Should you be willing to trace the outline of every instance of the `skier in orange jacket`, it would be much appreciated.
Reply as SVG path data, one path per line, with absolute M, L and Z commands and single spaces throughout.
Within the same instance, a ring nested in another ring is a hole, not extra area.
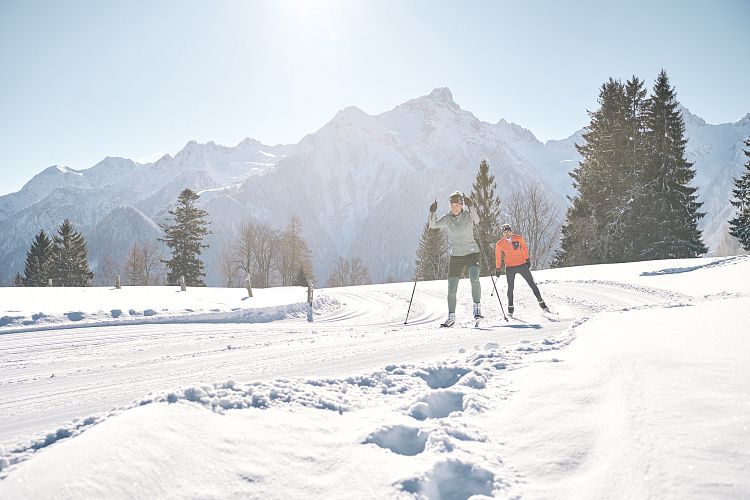
M 497 241 L 495 249 L 496 265 L 496 276 L 499 277 L 501 273 L 501 267 L 504 259 L 506 273 L 507 283 L 508 311 L 511 316 L 514 311 L 513 298 L 515 274 L 520 274 L 527 282 L 538 301 L 540 307 L 545 311 L 549 311 L 531 274 L 530 267 L 528 249 L 525 240 L 521 235 L 513 234 L 509 224 L 504 224 L 501 228 L 502 232 L 502 238 Z

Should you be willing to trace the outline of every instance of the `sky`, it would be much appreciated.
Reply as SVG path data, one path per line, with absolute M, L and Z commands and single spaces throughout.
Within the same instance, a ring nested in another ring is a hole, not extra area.
M 233 0 L 83 1 L 0 0 L 0 196 L 20 189 L 34 175 L 52 164 L 83 170 L 112 155 L 144 162 L 154 161 L 166 153 L 174 155 L 190 140 L 234 146 L 248 136 L 269 145 L 294 143 L 316 131 L 344 107 L 355 106 L 376 115 L 439 87 L 449 87 L 457 104 L 491 124 L 503 118 L 531 130 L 541 141 L 565 138 L 588 123 L 587 110 L 596 109 L 598 88 L 610 77 L 624 80 L 636 74 L 650 87 L 661 68 L 666 70 L 682 104 L 711 124 L 733 122 L 750 112 L 750 70 L 745 62 L 750 39 L 750 2 L 743 0 L 684 0 L 611 2 L 591 1 L 294 0 L 244 1 Z

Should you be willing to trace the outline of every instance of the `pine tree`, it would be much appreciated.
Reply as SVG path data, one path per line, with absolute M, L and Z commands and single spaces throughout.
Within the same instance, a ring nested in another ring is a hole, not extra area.
M 303 268 L 300 268 L 297 273 L 295 277 L 295 279 L 293 285 L 298 286 L 304 286 L 304 287 L 308 286 L 309 280 L 305 271 Z
M 625 178 L 624 186 L 625 192 L 623 198 L 623 238 L 621 242 L 622 251 L 621 256 L 623 261 L 639 260 L 643 248 L 649 244 L 648 239 L 643 237 L 642 227 L 644 214 L 648 206 L 648 193 L 644 187 L 644 174 L 648 160 L 645 117 L 648 104 L 646 97 L 647 91 L 643 81 L 634 75 L 625 85 L 625 129 L 627 136 L 627 146 L 624 152 L 622 167 Z
M 205 286 L 203 279 L 205 277 L 204 264 L 199 258 L 204 248 L 209 246 L 202 243 L 204 237 L 212 232 L 207 228 L 208 223 L 205 219 L 207 212 L 194 206 L 200 196 L 191 190 L 186 188 L 179 194 L 176 207 L 167 212 L 174 217 L 174 224 L 159 224 L 165 234 L 164 238 L 158 240 L 164 242 L 171 250 L 172 258 L 168 260 L 162 260 L 168 268 L 167 281 L 170 285 L 180 285 L 180 276 L 184 276 L 186 286 Z
M 429 229 L 429 223 L 426 223 L 423 230 L 417 252 L 415 275 L 419 280 L 436 280 L 447 279 L 449 258 L 450 258 L 449 248 L 447 238 L 444 231 L 437 229 Z
M 14 282 L 15 286 L 17 287 L 21 287 L 25 286 L 24 283 L 22 276 L 21 276 L 20 272 L 17 272 Z
M 37 287 L 48 286 L 48 281 L 52 273 L 52 264 L 53 244 L 44 231 L 40 229 L 40 233 L 35 238 L 27 252 L 23 282 L 24 286 Z
M 471 210 L 476 210 L 480 218 L 480 222 L 474 227 L 474 235 L 480 250 L 480 275 L 486 275 L 494 271 L 494 246 L 500 234 L 500 207 L 501 201 L 499 197 L 495 195 L 496 184 L 494 175 L 489 174 L 489 165 L 484 158 L 480 163 L 476 178 L 472 186 L 471 199 L 473 203 Z
M 730 203 L 737 208 L 736 216 L 729 221 L 730 230 L 730 234 L 737 239 L 745 251 L 750 251 L 750 158 L 745 164 L 745 172 L 738 178 L 734 178 L 734 187 L 733 192 L 734 200 Z M 745 139 L 745 145 L 750 148 L 750 139 Z M 750 157 L 750 150 L 743 150 L 746 156 Z
M 625 257 L 623 243 L 627 237 L 629 216 L 626 210 L 630 197 L 632 179 L 627 177 L 628 169 L 623 167 L 629 155 L 630 145 L 629 136 L 628 105 L 625 87 L 621 82 L 610 78 L 600 89 L 599 100 L 600 108 L 594 112 L 589 112 L 591 122 L 583 136 L 585 144 L 575 146 L 583 158 L 571 174 L 573 186 L 579 193 L 572 199 L 562 231 L 562 241 L 553 263 L 555 267 L 623 261 Z
M 684 122 L 679 109 L 674 88 L 670 86 L 666 72 L 662 70 L 657 78 L 645 113 L 647 152 L 648 158 L 642 182 L 647 201 L 641 223 L 642 235 L 648 243 L 640 252 L 640 259 L 656 259 L 696 257 L 708 251 L 701 239 L 701 234 L 697 227 L 698 220 L 706 214 L 698 212 L 702 203 L 697 202 L 696 188 L 689 185 L 695 175 L 693 164 L 685 159 L 686 143 Z
M 75 230 L 71 222 L 66 218 L 58 229 L 58 233 L 53 239 L 52 264 L 52 274 L 53 284 L 57 286 L 76 287 L 90 286 L 94 273 L 90 271 L 87 256 L 86 242 L 83 236 Z

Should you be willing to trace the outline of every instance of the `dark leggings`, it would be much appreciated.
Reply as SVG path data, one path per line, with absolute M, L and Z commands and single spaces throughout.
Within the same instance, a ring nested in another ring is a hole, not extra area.
M 529 266 L 526 263 L 518 266 L 506 267 L 507 289 L 508 304 L 512 306 L 513 302 L 514 282 L 516 274 L 520 274 L 527 282 L 538 301 L 542 300 L 539 290 L 532 276 Z

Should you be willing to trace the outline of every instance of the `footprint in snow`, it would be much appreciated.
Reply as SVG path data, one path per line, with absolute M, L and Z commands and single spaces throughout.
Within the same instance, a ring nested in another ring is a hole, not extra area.
M 424 451 L 427 440 L 430 433 L 417 428 L 400 425 L 384 427 L 370 434 L 362 444 L 374 444 L 382 448 L 388 449 L 400 455 L 410 456 L 414 456 Z
M 466 499 L 475 495 L 481 495 L 492 496 L 495 478 L 492 473 L 475 464 L 469 463 L 454 459 L 450 459 L 436 464 L 431 471 L 427 472 L 424 476 L 403 481 L 400 485 L 403 491 L 417 495 L 421 498 L 436 499 Z
M 407 414 L 416 419 L 422 421 L 431 418 L 443 418 L 448 416 L 454 412 L 460 412 L 466 409 L 465 395 L 463 392 L 453 391 L 441 390 L 430 393 L 409 407 Z
M 457 383 L 462 377 L 470 371 L 468 369 L 457 367 L 440 367 L 438 368 L 431 368 L 418 371 L 416 375 L 424 380 L 431 389 L 443 389 L 451 387 Z

